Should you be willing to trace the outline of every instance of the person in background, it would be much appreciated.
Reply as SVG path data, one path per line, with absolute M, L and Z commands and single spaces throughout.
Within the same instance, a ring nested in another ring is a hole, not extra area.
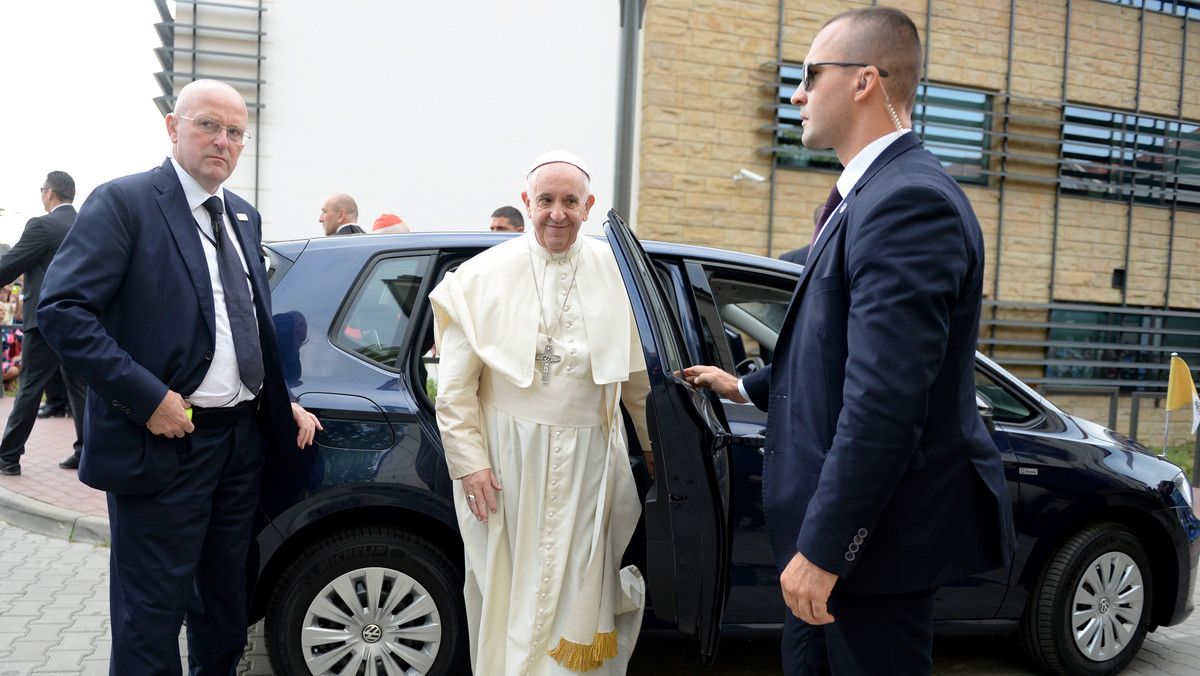
M 61 372 L 53 372 L 44 389 L 44 400 L 38 410 L 37 415 L 39 419 L 68 416 L 70 412 L 66 387 Z
M 24 303 L 28 310 L 23 318 L 20 367 L 18 378 L 18 391 L 0 443 L 0 472 L 6 475 L 21 474 L 20 460 L 35 422 L 46 384 L 53 374 L 61 372 L 68 387 L 69 405 L 74 411 L 76 437 L 72 454 L 59 464 L 65 469 L 77 469 L 83 445 L 82 410 L 86 396 L 86 386 L 62 367 L 59 356 L 43 337 L 34 311 L 43 287 L 43 279 L 64 238 L 75 222 L 76 212 L 72 204 L 75 194 L 75 184 L 71 175 L 61 171 L 50 171 L 41 186 L 41 199 L 46 215 L 30 219 L 17 243 L 0 258 L 0 285 L 11 285 L 19 276 L 24 275 Z
M 0 289 L 0 322 L 3 326 L 0 330 L 0 372 L 3 378 L 4 393 L 16 392 L 20 367 L 20 359 L 22 331 L 18 326 L 20 319 L 18 304 L 20 290 L 18 285 L 2 285 Z
M 524 232 L 524 220 L 519 210 L 510 206 L 502 206 L 492 213 L 490 228 L 491 232 Z
M 396 214 L 384 214 L 375 220 L 372 230 L 372 234 L 380 234 L 402 232 L 410 232 L 408 227 Z
M 357 225 L 358 213 L 358 208 L 355 200 L 346 194 L 334 194 L 327 197 L 323 203 L 318 221 L 322 224 L 326 236 L 360 234 L 365 231 Z

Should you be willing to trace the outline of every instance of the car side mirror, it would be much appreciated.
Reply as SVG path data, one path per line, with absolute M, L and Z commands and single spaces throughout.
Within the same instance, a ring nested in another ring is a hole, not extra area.
M 990 401 L 977 392 L 976 394 L 977 406 L 978 411 L 984 422 L 985 426 L 990 434 L 995 434 L 996 430 L 994 419 L 994 408 Z

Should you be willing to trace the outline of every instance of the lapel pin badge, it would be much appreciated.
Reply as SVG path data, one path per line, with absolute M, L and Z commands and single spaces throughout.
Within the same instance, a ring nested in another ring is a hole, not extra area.
M 248 217 L 246 214 L 242 213 L 237 213 L 236 215 L 239 221 L 248 221 Z

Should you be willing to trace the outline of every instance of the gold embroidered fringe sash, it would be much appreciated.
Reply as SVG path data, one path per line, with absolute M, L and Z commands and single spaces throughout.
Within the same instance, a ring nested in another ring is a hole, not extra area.
M 579 673 L 594 671 L 600 668 L 604 661 L 616 657 L 618 653 L 618 645 L 617 632 L 596 633 L 592 645 L 583 645 L 571 642 L 562 637 L 557 646 L 548 653 L 558 664 L 572 671 Z

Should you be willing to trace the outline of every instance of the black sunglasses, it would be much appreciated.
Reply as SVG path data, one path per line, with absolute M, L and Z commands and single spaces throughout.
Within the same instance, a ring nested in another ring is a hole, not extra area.
M 873 64 L 845 62 L 818 62 L 816 63 L 806 63 L 802 64 L 802 70 L 801 87 L 805 92 L 810 91 L 813 83 L 813 78 L 819 73 L 811 71 L 811 67 L 822 66 L 855 67 L 871 67 Z M 876 68 L 881 77 L 888 77 L 888 72 L 882 69 Z

